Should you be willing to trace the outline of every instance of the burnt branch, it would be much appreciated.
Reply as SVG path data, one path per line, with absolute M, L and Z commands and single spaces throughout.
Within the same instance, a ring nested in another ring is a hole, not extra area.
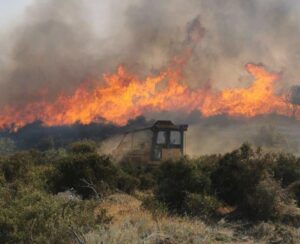
M 91 180 L 89 181 L 83 178 L 82 180 L 81 178 L 81 182 L 82 182 L 86 185 L 84 185 L 80 187 L 91 189 L 94 193 L 97 200 L 101 199 L 102 197 L 103 196 L 99 193 L 98 192 L 96 189 L 96 187 Z

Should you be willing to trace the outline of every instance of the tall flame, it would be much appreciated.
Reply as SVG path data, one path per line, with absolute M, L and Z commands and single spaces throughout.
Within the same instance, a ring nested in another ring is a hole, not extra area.
M 165 71 L 156 76 L 149 76 L 144 79 L 140 79 L 135 75 L 129 73 L 123 66 L 119 66 L 114 74 L 107 74 L 103 75 L 104 85 L 97 85 L 92 89 L 88 89 L 84 83 L 71 96 L 61 95 L 52 103 L 45 101 L 36 102 L 27 104 L 21 109 L 13 106 L 6 106 L 0 113 L 0 128 L 12 127 L 19 128 L 36 120 L 40 120 L 47 126 L 72 124 L 78 122 L 85 124 L 101 120 L 112 122 L 121 125 L 126 124 L 129 119 L 132 119 L 149 111 L 183 111 L 187 113 L 198 110 L 205 116 L 210 116 L 222 114 L 227 114 L 231 116 L 242 116 L 251 117 L 262 114 L 275 113 L 285 115 L 289 114 L 287 104 L 281 96 L 275 94 L 275 82 L 278 78 L 277 74 L 267 71 L 264 67 L 251 64 L 246 65 L 247 71 L 253 76 L 254 80 L 252 84 L 246 88 L 225 89 L 221 91 L 214 91 L 210 89 L 192 89 L 185 83 L 182 74 L 182 68 L 188 57 L 175 60 L 173 64 Z

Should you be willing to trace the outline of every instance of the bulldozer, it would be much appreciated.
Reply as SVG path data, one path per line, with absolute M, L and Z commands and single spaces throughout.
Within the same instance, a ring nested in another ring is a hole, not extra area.
M 156 165 L 163 161 L 168 160 L 176 160 L 180 158 L 184 155 L 185 151 L 185 133 L 188 129 L 188 125 L 175 125 L 172 121 L 166 120 L 159 120 L 154 123 L 151 127 L 134 130 L 125 133 L 116 148 L 113 152 L 113 157 L 117 159 L 117 161 L 124 161 L 137 162 L 143 164 Z

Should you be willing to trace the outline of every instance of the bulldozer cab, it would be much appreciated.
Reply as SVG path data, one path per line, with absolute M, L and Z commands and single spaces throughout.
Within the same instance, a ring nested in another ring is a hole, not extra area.
M 157 121 L 152 127 L 137 130 L 126 133 L 118 146 L 115 150 L 114 156 L 120 160 L 118 161 L 127 161 L 143 163 L 148 164 L 158 164 L 162 161 L 170 159 L 174 160 L 178 159 L 184 155 L 184 148 L 185 144 L 184 135 L 188 128 L 188 125 L 176 125 L 169 121 L 161 121 Z
M 178 125 L 180 126 L 175 125 L 170 121 L 158 121 L 152 126 L 153 136 L 152 140 L 151 159 L 153 161 L 158 161 L 170 159 L 177 159 L 184 155 L 184 133 L 187 129 L 187 125 Z

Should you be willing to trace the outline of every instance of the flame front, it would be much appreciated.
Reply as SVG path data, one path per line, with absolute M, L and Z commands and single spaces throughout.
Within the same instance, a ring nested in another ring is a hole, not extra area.
M 249 63 L 246 67 L 247 71 L 253 76 L 254 80 L 251 86 L 247 88 L 226 89 L 212 96 L 208 96 L 204 104 L 198 108 L 205 116 L 209 116 L 219 114 L 227 114 L 231 116 L 238 116 L 253 117 L 257 115 L 275 113 L 283 115 L 288 115 L 289 113 L 284 97 L 275 95 L 275 86 L 274 82 L 279 78 L 277 74 L 268 72 L 263 66 L 257 66 Z
M 0 113 L 0 127 L 5 128 L 10 127 L 19 128 L 29 123 L 40 120 L 47 126 L 62 125 L 68 125 L 78 122 L 84 124 L 88 124 L 92 122 L 102 120 L 114 123 L 120 125 L 126 124 L 128 120 L 144 114 L 148 112 L 171 111 L 181 111 L 185 113 L 189 113 L 195 110 L 199 110 L 205 117 L 222 114 L 227 114 L 231 116 L 240 116 L 251 117 L 262 114 L 276 113 L 283 115 L 289 115 L 289 111 L 286 101 L 280 96 L 275 94 L 275 82 L 278 78 L 277 74 L 269 72 L 262 66 L 257 66 L 249 63 L 246 68 L 254 79 L 252 85 L 246 88 L 225 89 L 221 91 L 214 91 L 210 89 L 193 89 L 188 86 L 182 75 L 182 67 L 185 63 L 185 59 L 182 60 L 178 60 L 165 71 L 156 76 L 148 77 L 142 80 L 136 76 L 127 72 L 123 66 L 119 66 L 115 74 L 103 75 L 104 85 L 99 85 L 90 90 L 83 84 L 71 96 L 61 95 L 52 103 L 44 101 L 27 104 L 21 109 L 13 106 L 6 106 Z

